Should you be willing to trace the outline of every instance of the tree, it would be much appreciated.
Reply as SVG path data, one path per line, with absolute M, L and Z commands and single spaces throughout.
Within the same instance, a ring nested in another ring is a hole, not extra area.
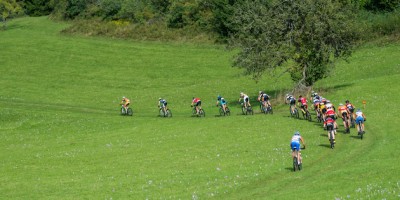
M 242 68 L 257 81 L 262 76 L 265 71 L 273 71 L 279 67 L 286 67 L 286 71 L 290 73 L 292 80 L 296 82 L 299 89 L 308 89 L 318 80 L 326 77 L 333 65 L 335 59 L 348 57 L 355 42 L 357 35 L 353 28 L 351 18 L 353 17 L 347 4 L 342 4 L 336 0 L 279 0 L 271 2 L 263 0 L 254 0 L 252 1 L 247 1 L 235 8 L 234 22 L 237 29 L 232 41 L 233 47 L 238 47 L 240 51 L 236 56 L 234 61 L 233 66 Z
M 0 0 L 0 18 L 3 23 L 3 28 L 6 28 L 7 24 L 6 25 L 7 20 L 21 13 L 22 11 L 22 9 L 20 5 L 14 0 Z

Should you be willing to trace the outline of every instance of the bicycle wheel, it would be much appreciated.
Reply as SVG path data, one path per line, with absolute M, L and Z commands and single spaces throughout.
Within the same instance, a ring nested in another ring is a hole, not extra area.
M 220 106 L 219 111 L 220 116 L 225 116 L 225 113 L 222 107 L 221 108 Z
M 358 123 L 359 129 L 360 130 L 359 133 L 361 140 L 363 139 L 364 130 L 362 128 L 362 123 Z
M 227 106 L 226 109 L 225 114 L 228 116 L 230 116 L 230 110 Z
M 133 110 L 130 108 L 127 109 L 127 114 L 128 116 L 132 116 L 133 114 Z
M 126 111 L 125 108 L 121 107 L 121 115 L 126 115 Z
M 351 122 L 351 128 L 355 128 L 355 121 L 352 114 L 351 115 L 350 122 L 351 120 L 350 124 Z
M 293 159 L 293 171 L 296 171 L 298 168 L 298 162 L 297 157 L 296 155 Z
M 254 114 L 251 106 L 248 106 L 247 108 L 247 112 L 245 112 L 251 115 L 253 115 Z
M 242 109 L 242 113 L 243 115 L 247 115 L 247 111 L 245 107 L 243 105 Z
M 201 117 L 205 117 L 205 111 L 202 109 L 200 109 L 199 112 L 199 116 Z
M 330 144 L 330 146 L 333 150 L 334 146 L 333 132 L 331 127 L 329 131 L 330 136 L 330 140 L 329 138 Z
M 167 109 L 166 112 L 165 118 L 166 117 L 172 117 L 172 113 L 171 110 Z
M 307 109 L 306 113 L 306 117 L 308 121 L 312 121 L 311 115 L 309 111 Z
M 294 109 L 295 113 L 295 117 L 299 119 L 299 113 L 297 108 Z

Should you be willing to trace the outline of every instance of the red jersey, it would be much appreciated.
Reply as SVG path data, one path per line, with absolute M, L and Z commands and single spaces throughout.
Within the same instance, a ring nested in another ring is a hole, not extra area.
M 329 116 L 331 115 L 335 115 L 335 113 L 333 109 L 328 109 L 325 114 Z
M 193 99 L 192 103 L 196 103 L 202 100 L 199 99 L 201 98 L 196 98 L 194 99 Z
M 326 118 L 326 119 L 324 123 L 325 125 L 330 124 L 334 124 L 335 121 L 333 121 L 335 120 L 330 117 Z
M 302 103 L 302 105 L 307 105 L 307 101 L 306 98 L 303 97 L 301 98 L 297 101 Z

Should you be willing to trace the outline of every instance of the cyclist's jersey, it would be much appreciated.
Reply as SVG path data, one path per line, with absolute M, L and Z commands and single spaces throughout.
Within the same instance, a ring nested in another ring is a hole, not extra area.
M 329 117 L 327 117 L 324 122 L 325 125 L 328 125 L 333 126 L 335 121 L 333 118 Z
M 220 105 L 224 105 L 227 104 L 226 100 L 223 98 L 222 97 L 219 101 Z
M 165 99 L 161 99 L 160 101 L 159 99 L 160 105 L 166 106 L 167 105 L 167 101 Z
M 130 102 L 131 101 L 127 98 L 123 98 L 121 103 L 125 104 L 129 104 Z
M 351 103 L 347 103 L 346 106 L 351 113 L 353 112 L 355 108 Z
M 319 105 L 320 102 L 322 102 L 318 99 L 314 99 L 313 101 L 314 105 Z
M 296 135 L 292 136 L 291 142 L 295 142 L 300 143 L 301 139 L 301 136 L 299 135 Z
M 363 113 L 360 111 L 358 111 L 355 113 L 357 118 L 359 117 L 363 117 Z
M 334 116 L 335 115 L 335 111 L 332 109 L 327 109 L 326 113 L 325 114 L 329 116 Z
M 290 95 L 286 97 L 286 100 L 291 104 L 289 105 L 294 105 L 296 101 L 296 99 L 291 95 Z
M 193 99 L 192 103 L 195 104 L 199 102 L 200 101 L 202 100 L 200 98 L 196 98 L 194 99 Z
M 301 98 L 297 101 L 302 103 L 302 105 L 307 105 L 307 101 L 306 98 L 303 97 Z
M 248 102 L 249 101 L 249 97 L 245 94 L 243 94 L 243 98 L 244 102 Z
M 264 101 L 268 101 L 270 97 L 268 97 L 270 96 L 264 93 L 261 99 Z
M 340 106 L 339 105 L 338 110 L 341 114 L 346 113 L 348 113 L 348 111 L 347 107 L 343 105 L 344 106 Z

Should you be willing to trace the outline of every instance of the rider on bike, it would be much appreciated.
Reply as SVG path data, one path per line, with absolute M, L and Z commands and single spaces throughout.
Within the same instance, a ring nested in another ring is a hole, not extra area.
M 289 103 L 290 105 L 291 113 L 294 113 L 294 109 L 296 106 L 296 100 L 292 95 L 286 94 L 286 98 L 285 103 L 287 104 Z
M 251 106 L 250 103 L 249 97 L 248 95 L 243 93 L 244 92 L 240 92 L 240 97 L 238 101 L 241 102 L 242 98 L 243 100 L 243 105 L 246 109 Z
M 268 104 L 268 106 L 271 106 L 270 100 L 269 102 L 270 97 L 269 95 L 262 91 L 259 91 L 258 101 L 261 103 L 264 108 L 266 108 Z
M 349 102 L 349 100 L 344 101 L 347 103 L 345 104 L 348 109 L 350 112 L 349 114 L 353 114 L 354 110 L 355 110 L 355 106 Z
M 194 106 L 196 110 L 196 114 L 199 114 L 199 109 L 201 109 L 201 100 L 202 99 L 198 98 L 193 97 L 191 105 L 192 108 Z
M 308 107 L 307 103 L 307 99 L 304 97 L 301 96 L 303 95 L 300 95 L 298 101 L 300 105 L 301 103 L 301 106 L 300 106 L 303 113 L 304 115 L 306 112 Z
M 328 131 L 328 138 L 330 141 L 330 137 L 329 130 L 332 129 L 333 131 L 332 138 L 334 143 L 337 143 L 335 142 L 335 138 L 336 130 L 334 128 L 336 122 L 335 122 L 334 118 L 333 118 L 329 116 L 327 117 L 326 118 L 324 122 L 324 125 Z
M 366 117 L 365 116 L 361 110 L 362 109 L 358 109 L 354 114 L 355 117 L 354 117 L 356 121 L 356 124 L 360 124 L 360 122 L 362 127 L 363 133 L 365 133 L 364 128 L 364 122 L 366 121 Z M 359 134 L 360 132 L 359 126 L 358 125 L 357 128 Z
M 333 119 L 334 120 L 336 120 L 337 116 L 333 108 L 332 104 L 327 103 L 329 104 L 326 105 L 325 120 L 329 117 Z M 334 121 L 334 125 L 335 133 L 336 134 L 337 125 L 336 121 Z
M 226 113 L 226 111 L 227 103 L 225 99 L 219 95 L 218 95 L 217 99 L 216 106 L 220 106 L 219 105 L 223 108 L 224 113 Z
M 124 96 L 123 95 L 122 100 L 120 104 L 121 105 L 124 107 L 126 113 L 128 107 L 130 104 L 130 100 Z
M 304 139 L 300 135 L 299 131 L 296 131 L 293 136 L 292 136 L 290 145 L 292 152 L 292 160 L 296 155 L 300 164 L 301 162 L 302 164 L 302 160 L 300 150 L 300 141 L 303 145 L 305 149 L 305 144 Z
M 346 129 L 346 130 L 350 127 L 348 127 L 350 124 L 350 113 L 347 107 L 341 103 L 339 105 L 337 114 L 342 117 L 343 122 L 344 126 Z M 346 122 L 345 120 L 345 116 L 347 117 Z
M 159 98 L 158 105 L 158 106 L 160 110 L 163 109 L 163 111 L 165 114 L 168 108 L 167 107 L 167 101 L 165 99 Z

